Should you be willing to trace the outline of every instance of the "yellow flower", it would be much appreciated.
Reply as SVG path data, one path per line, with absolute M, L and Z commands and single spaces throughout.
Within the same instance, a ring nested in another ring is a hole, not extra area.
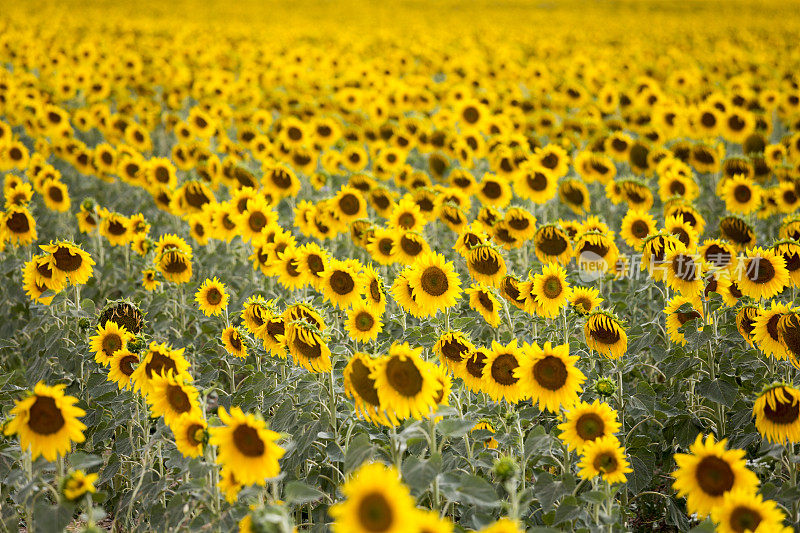
M 70 501 L 76 501 L 88 493 L 94 494 L 96 491 L 94 484 L 97 481 L 98 473 L 87 474 L 82 470 L 72 470 L 65 478 L 62 483 L 62 492 L 65 498 Z
M 538 403 L 539 409 L 558 413 L 561 407 L 568 408 L 577 403 L 582 384 L 587 378 L 575 365 L 580 356 L 569 356 L 569 345 L 553 346 L 548 340 L 542 348 L 536 344 L 532 345 L 525 344 L 523 350 L 526 354 L 519 363 L 513 374 L 519 381 L 522 397 L 532 399 L 533 403 Z
M 195 299 L 198 303 L 202 312 L 207 316 L 219 316 L 227 306 L 229 298 L 224 284 L 215 277 L 212 279 L 206 279 L 197 291 L 195 295 Z
M 605 436 L 585 444 L 582 451 L 583 455 L 578 465 L 580 476 L 585 479 L 591 479 L 598 474 L 609 484 L 626 482 L 626 473 L 633 472 L 625 456 L 625 449 L 614 436 Z

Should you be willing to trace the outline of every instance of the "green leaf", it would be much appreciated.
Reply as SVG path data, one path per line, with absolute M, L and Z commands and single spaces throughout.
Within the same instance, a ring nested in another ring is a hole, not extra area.
M 556 525 L 573 520 L 575 518 L 580 515 L 581 508 L 576 497 L 570 495 L 565 497 L 556 510 L 554 518 L 554 524 Z
M 460 478 L 460 484 L 457 490 L 462 497 L 462 502 L 481 507 L 498 507 L 500 503 L 496 489 L 482 477 L 475 475 L 465 475 Z
M 300 481 L 289 481 L 284 488 L 284 499 L 289 503 L 298 505 L 318 500 L 324 497 L 324 493 L 319 490 Z
M 428 459 L 420 459 L 412 455 L 409 456 L 403 461 L 401 470 L 404 482 L 410 487 L 415 494 L 420 494 L 425 491 L 434 479 L 441 471 L 442 463 L 441 454 L 435 454 Z
M 707 378 L 698 383 L 696 390 L 702 396 L 724 406 L 732 406 L 738 397 L 739 391 L 737 384 L 732 379 L 727 376 L 721 376 L 713 381 Z
M 373 455 L 375 448 L 371 443 L 368 435 L 362 432 L 351 440 L 346 450 L 345 457 L 345 473 L 350 473 L 358 467 Z
M 475 426 L 475 422 L 470 420 L 458 419 L 449 419 L 439 422 L 436 427 L 439 433 L 446 437 L 457 438 L 465 435 Z

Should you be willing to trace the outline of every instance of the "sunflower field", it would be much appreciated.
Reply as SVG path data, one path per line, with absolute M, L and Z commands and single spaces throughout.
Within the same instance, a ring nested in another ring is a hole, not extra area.
M 800 14 L 797 0 L 452 1 L 192 1 L 0 1 L 0 275 L 0 529 L 11 532 L 183 531 L 285 533 L 623 532 L 778 533 L 800 530 Z

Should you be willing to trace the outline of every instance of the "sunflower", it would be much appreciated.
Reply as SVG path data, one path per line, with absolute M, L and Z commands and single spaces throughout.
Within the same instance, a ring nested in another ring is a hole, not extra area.
M 664 312 L 666 315 L 666 327 L 670 340 L 674 343 L 682 345 L 686 345 L 687 342 L 680 328 L 690 321 L 703 318 L 703 305 L 695 295 L 684 294 L 675 296 L 668 302 Z M 691 309 L 685 312 L 680 310 L 683 306 L 688 304 Z M 698 329 L 703 329 L 701 324 Z
M 140 391 L 145 398 L 153 389 L 153 378 L 171 371 L 175 375 L 179 375 L 185 378 L 189 375 L 187 371 L 190 365 L 184 356 L 184 348 L 175 350 L 165 343 L 159 344 L 151 342 L 147 351 L 130 377 L 134 385 L 134 390 Z
M 276 477 L 280 474 L 279 460 L 286 451 L 276 443 L 280 438 L 280 434 L 268 429 L 263 419 L 253 414 L 246 414 L 238 407 L 233 407 L 229 413 L 221 406 L 218 412 L 224 426 L 210 428 L 209 443 L 218 447 L 217 461 L 223 468 L 235 475 L 238 482 L 244 485 L 256 484 L 264 486 L 266 479 Z
M 405 265 L 412 265 L 420 258 L 432 252 L 423 235 L 413 232 L 404 232 L 397 237 L 394 248 L 395 254 L 393 254 L 396 260 Z
M 664 213 L 665 218 L 681 216 L 685 222 L 689 224 L 694 229 L 698 236 L 702 235 L 706 226 L 706 222 L 704 218 L 694 206 L 685 203 L 679 199 L 673 199 L 665 202 Z
M 204 315 L 209 316 L 219 316 L 227 306 L 228 296 L 224 285 L 215 277 L 212 279 L 206 279 L 195 293 L 195 299 Z
M 520 362 L 525 358 L 521 348 L 517 346 L 517 340 L 515 339 L 505 346 L 495 341 L 492 342 L 492 349 L 488 353 L 483 367 L 482 388 L 494 401 L 504 400 L 509 403 L 516 403 L 526 395 L 520 385 L 520 379 L 515 370 L 520 367 Z
M 758 477 L 746 468 L 745 451 L 737 449 L 726 450 L 727 438 L 715 443 L 714 435 L 708 435 L 704 441 L 702 432 L 697 437 L 688 454 L 678 453 L 673 456 L 678 469 L 671 474 L 675 479 L 673 486 L 679 497 L 687 496 L 687 511 L 691 514 L 696 513 L 701 517 L 705 517 L 715 508 L 722 504 L 724 495 L 730 491 L 742 489 L 754 494 L 759 482 Z
M 557 263 L 565 265 L 569 262 L 573 254 L 572 244 L 568 234 L 556 224 L 546 224 L 538 228 L 533 236 L 534 246 L 534 251 L 538 259 L 543 263 Z
M 154 419 L 162 415 L 166 424 L 171 425 L 174 420 L 185 414 L 200 413 L 200 407 L 198 403 L 199 393 L 195 387 L 186 383 L 186 375 L 176 375 L 170 370 L 160 375 L 154 374 L 151 381 L 151 389 L 147 396 L 147 400 L 150 405 L 151 414 Z
M 721 219 L 719 223 L 719 228 L 721 237 L 729 242 L 738 250 L 743 250 L 752 246 L 756 243 L 756 234 L 750 225 L 742 219 L 734 216 L 730 216 Z
M 303 321 L 294 321 L 290 326 L 285 328 L 285 343 L 289 353 L 297 364 L 312 372 L 328 372 L 331 368 L 331 353 L 317 326 Z
M 726 241 L 718 239 L 705 240 L 698 251 L 707 270 L 712 271 L 717 271 L 723 269 L 730 271 L 734 270 L 737 264 L 736 257 L 736 250 L 734 246 Z
M 666 255 L 682 245 L 675 235 L 663 231 L 646 238 L 642 247 L 642 251 L 640 267 L 642 271 L 648 271 L 649 276 L 656 281 L 662 281 L 665 274 L 665 267 Z
M 436 354 L 442 364 L 459 377 L 465 372 L 466 359 L 469 353 L 474 349 L 474 345 L 465 334 L 459 331 L 448 331 L 440 335 L 432 350 Z
M 461 287 L 459 278 L 452 263 L 445 260 L 444 256 L 438 253 L 429 253 L 419 258 L 410 271 L 407 280 L 413 292 L 414 300 L 419 306 L 424 316 L 434 316 L 439 310 L 443 311 L 455 306 L 461 295 Z
M 350 307 L 358 301 L 360 297 L 360 287 L 357 282 L 359 277 L 360 264 L 356 261 L 352 260 L 345 261 L 335 260 L 331 260 L 326 266 L 325 270 L 321 273 L 322 283 L 322 291 L 326 299 L 341 309 L 346 309 Z
M 23 288 L 30 299 L 38 302 L 44 305 L 50 305 L 55 294 L 48 296 L 42 296 L 48 291 L 55 293 L 60 292 L 63 288 L 63 282 L 53 277 L 53 273 L 49 266 L 49 259 L 42 255 L 35 255 L 32 259 L 26 262 L 23 267 Z
M 558 194 L 561 202 L 570 208 L 575 214 L 580 215 L 589 212 L 591 204 L 591 198 L 588 189 L 584 183 L 576 179 L 568 178 L 560 182 L 558 188 Z
M 512 177 L 514 190 L 517 196 L 521 198 L 528 199 L 537 204 L 543 204 L 556 196 L 558 189 L 558 179 L 553 173 L 534 161 L 530 160 L 522 164 L 517 172 Z
M 382 277 L 377 273 L 371 264 L 363 267 L 359 280 L 359 284 L 366 300 L 376 313 L 383 314 L 387 303 L 383 281 Z
M 430 511 L 424 510 L 418 510 L 416 513 L 416 529 L 411 531 L 415 533 L 453 533 L 454 529 L 454 525 L 445 517 L 440 519 L 439 512 L 434 510 Z
M 779 444 L 800 442 L 800 390 L 784 383 L 770 385 L 761 392 L 754 404 L 753 413 L 757 430 L 762 436 L 770 442 Z
M 411 273 L 411 267 L 407 267 L 396 276 L 392 285 L 391 290 L 394 299 L 403 310 L 416 317 L 422 317 L 425 313 L 415 298 L 414 292 L 410 284 L 409 277 Z
M 735 319 L 736 326 L 738 331 L 744 340 L 751 346 L 754 344 L 754 334 L 755 322 L 759 313 L 758 307 L 754 304 L 744 304 L 738 309 Z
M 309 283 L 312 287 L 317 288 L 321 287 L 322 283 L 322 274 L 330 259 L 328 252 L 315 243 L 309 242 L 298 248 L 297 267 L 298 270 L 304 278 L 305 282 Z
M 587 315 L 600 305 L 605 300 L 599 296 L 599 290 L 594 288 L 574 287 L 568 299 L 571 306 L 579 315 Z
M 703 265 L 696 254 L 689 253 L 682 244 L 665 255 L 665 276 L 667 285 L 686 296 L 695 296 L 704 288 L 703 269 Z
M 781 342 L 778 326 L 781 318 L 791 310 L 790 305 L 776 301 L 772 301 L 769 309 L 763 308 L 759 308 L 757 316 L 752 325 L 752 336 L 755 343 L 765 354 L 773 356 L 780 360 L 788 358 L 787 350 Z
M 567 303 L 572 290 L 567 283 L 566 278 L 566 271 L 559 265 L 551 263 L 544 266 L 541 273 L 535 275 L 532 290 L 537 304 L 537 312 L 542 316 L 548 318 L 552 318 L 558 315 L 560 311 Z
M 354 399 L 356 412 L 362 419 L 385 425 L 393 425 L 396 421 L 391 421 L 381 407 L 380 401 L 374 379 L 371 375 L 375 367 L 376 361 L 366 354 L 357 351 L 352 357 L 343 371 L 344 390 L 346 395 Z
M 170 426 L 174 434 L 176 447 L 183 456 L 189 458 L 202 456 L 204 444 L 208 440 L 207 431 L 207 423 L 200 412 L 190 412 L 184 414 L 173 420 Z
M 589 314 L 584 328 L 585 340 L 588 347 L 612 359 L 619 359 L 627 350 L 627 336 L 625 330 L 615 316 L 605 311 L 598 310 Z
M 242 333 L 239 327 L 231 326 L 227 326 L 223 331 L 221 335 L 221 341 L 226 351 L 230 354 L 240 358 L 247 358 L 247 348 L 244 342 Z
M 118 349 L 110 359 L 108 367 L 108 373 L 107 380 L 116 383 L 120 390 L 128 388 L 132 383 L 132 375 L 135 369 L 134 367 L 140 363 L 139 355 L 126 349 Z
M 778 330 L 781 343 L 786 350 L 790 360 L 795 366 L 800 366 L 800 314 L 793 307 L 778 320 Z
M 506 274 L 506 264 L 504 259 L 500 252 L 489 243 L 474 246 L 470 249 L 465 258 L 469 272 L 475 281 L 490 286 L 497 286 Z
M 277 224 L 278 220 L 278 215 L 267 203 L 262 195 L 255 195 L 247 200 L 246 205 L 246 210 L 240 214 L 231 216 L 235 223 L 238 229 L 238 234 L 246 243 L 262 234 L 267 228 Z
M 426 220 L 421 211 L 419 206 L 409 197 L 404 197 L 396 204 L 391 213 L 388 220 L 388 227 L 403 231 L 421 232 L 426 224 Z
M 349 223 L 367 216 L 366 202 L 360 191 L 350 186 L 343 186 L 338 192 L 333 201 L 338 215 L 343 222 L 349 224 Z
M 97 480 L 99 475 L 97 473 L 87 474 L 82 470 L 73 470 L 61 481 L 61 490 L 65 499 L 72 502 L 76 502 L 87 494 L 93 494 L 97 492 L 94 484 Z
M 46 245 L 40 245 L 40 247 L 50 258 L 50 267 L 53 272 L 65 276 L 68 281 L 75 285 L 81 285 L 87 283 L 94 273 L 92 267 L 95 263 L 88 253 L 83 250 L 80 246 L 68 241 L 59 240 Z
M 501 306 L 499 301 L 491 289 L 483 284 L 472 284 L 469 288 L 465 290 L 466 295 L 469 296 L 469 304 L 471 308 L 478 312 L 491 327 L 497 328 L 501 322 L 500 311 Z
M 605 436 L 586 443 L 582 450 L 583 455 L 578 465 L 580 476 L 584 479 L 591 479 L 598 475 L 604 480 L 610 484 L 626 482 L 626 474 L 633 472 L 625 456 L 625 448 L 621 446 L 617 438 L 613 436 Z
M 513 196 L 512 190 L 509 182 L 507 178 L 490 173 L 486 173 L 477 185 L 475 195 L 483 205 L 496 207 L 501 209 L 508 205 Z
M 520 525 L 519 521 L 508 518 L 501 518 L 495 522 L 480 531 L 480 533 L 523 533 L 524 529 Z
M 559 438 L 567 445 L 570 450 L 574 449 L 580 453 L 586 444 L 605 437 L 612 436 L 619 431 L 621 425 L 617 419 L 617 412 L 607 404 L 596 399 L 592 404 L 581 402 L 576 404 L 564 414 L 564 422 L 557 427 L 561 432 Z
M 108 366 L 115 353 L 120 350 L 125 350 L 129 341 L 135 336 L 125 328 L 120 326 L 114 322 L 109 320 L 103 325 L 98 325 L 97 332 L 95 336 L 90 337 L 90 348 L 95 354 L 95 361 L 104 366 Z
M 77 419 L 86 414 L 84 410 L 74 406 L 78 399 L 64 394 L 65 385 L 46 386 L 41 380 L 35 386 L 33 392 L 24 399 L 15 401 L 15 407 L 10 410 L 9 415 L 13 418 L 5 425 L 4 434 L 8 436 L 19 435 L 21 450 L 30 450 L 32 461 L 42 455 L 49 461 L 55 461 L 59 455 L 64 456 L 70 451 L 72 442 L 80 443 L 85 440 L 83 432 L 87 427 Z
M 411 417 L 421 419 L 436 409 L 436 399 L 441 387 L 428 367 L 429 364 L 420 358 L 421 348 L 412 349 L 407 343 L 395 344 L 390 347 L 388 355 L 376 361 L 370 376 L 375 382 L 381 406 L 401 420 Z
M 698 236 L 697 232 L 690 223 L 684 220 L 682 215 L 678 214 L 678 215 L 669 216 L 665 218 L 664 231 L 673 235 L 688 249 L 693 249 L 696 247 L 698 240 Z
M 659 176 L 658 185 L 659 183 L 659 195 L 663 202 L 674 197 L 680 197 L 690 202 L 697 198 L 699 194 L 699 187 L 690 174 L 686 174 L 675 170 L 668 170 Z
M 43 197 L 45 206 L 50 210 L 63 213 L 69 211 L 71 204 L 70 198 L 66 184 L 58 180 L 50 179 L 44 185 Z
M 481 347 L 477 347 L 466 354 L 465 373 L 461 376 L 465 386 L 474 392 L 482 392 L 483 388 L 483 373 L 489 352 L 486 348 Z
M 398 472 L 393 468 L 377 463 L 369 463 L 360 467 L 341 488 L 345 500 L 330 507 L 329 512 L 334 521 L 331 527 L 334 533 L 404 533 L 417 531 L 418 512 L 415 507 L 415 503 L 407 487 L 401 482 Z
M 786 267 L 785 259 L 771 250 L 758 247 L 747 251 L 747 255 L 740 258 L 736 269 L 737 281 L 743 294 L 756 300 L 772 298 L 780 293 L 790 282 L 789 273 Z
M 785 514 L 774 501 L 764 499 L 759 495 L 751 491 L 743 489 L 736 489 L 725 493 L 720 504 L 714 507 L 711 511 L 712 520 L 717 524 L 716 531 L 720 533 L 738 533 L 743 532 L 764 533 L 785 531 L 783 525 L 785 518 Z
M 485 447 L 489 449 L 496 449 L 499 443 L 491 435 L 495 434 L 495 430 L 492 426 L 488 421 L 482 421 L 473 426 L 469 433 L 476 431 L 484 431 L 488 432 L 490 436 L 483 441 Z
M 794 240 L 785 239 L 775 243 L 770 250 L 785 260 L 786 268 L 789 274 L 791 284 L 795 287 L 800 287 L 800 243 Z
M 620 234 L 627 244 L 636 250 L 641 250 L 646 238 L 656 233 L 657 229 L 656 223 L 654 219 L 647 211 L 641 210 L 629 210 L 623 218 L 621 227 Z
M 98 325 L 104 325 L 109 321 L 115 322 L 119 326 L 124 328 L 135 335 L 140 333 L 144 323 L 142 314 L 138 307 L 129 301 L 125 300 L 109 301 L 103 309 L 98 319 Z
M 731 212 L 746 215 L 752 213 L 759 207 L 761 200 L 761 188 L 746 177 L 741 175 L 737 175 L 726 181 L 722 188 L 721 197 L 725 202 L 727 210 Z
M 579 356 L 569 354 L 569 345 L 563 345 L 553 346 L 548 340 L 542 349 L 538 344 L 529 345 L 525 344 L 522 351 L 527 354 L 519 362 L 519 366 L 514 369 L 513 374 L 519 381 L 518 386 L 521 390 L 522 398 L 531 398 L 533 403 L 537 403 L 541 411 L 548 410 L 552 412 L 558 412 L 561 407 L 569 408 L 577 402 L 581 387 L 586 377 L 576 366 Z
M 192 274 L 192 268 L 191 255 L 177 248 L 172 247 L 168 247 L 160 254 L 156 256 L 156 265 L 157 269 L 164 277 L 168 281 L 179 284 L 188 282 L 191 278 Z
M 605 234 L 595 231 L 591 231 L 582 234 L 577 238 L 574 247 L 574 254 L 577 260 L 579 268 L 584 272 L 593 273 L 604 273 L 612 270 L 617 261 L 619 254 L 619 250 L 614 241 L 613 235 Z
M 383 325 L 380 314 L 376 313 L 371 304 L 361 301 L 353 306 L 348 312 L 344 327 L 350 335 L 352 339 L 363 343 L 367 343 L 375 340 L 382 329 Z
M 239 494 L 243 487 L 243 485 L 237 478 L 233 471 L 226 468 L 222 468 L 219 473 L 219 480 L 217 486 L 220 492 L 225 495 L 226 501 L 230 504 L 236 503 Z

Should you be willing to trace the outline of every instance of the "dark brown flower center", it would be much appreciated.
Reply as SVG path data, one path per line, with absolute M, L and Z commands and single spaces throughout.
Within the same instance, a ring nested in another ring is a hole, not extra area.
M 615 326 L 610 328 L 601 323 L 590 326 L 590 334 L 594 340 L 603 344 L 612 345 L 618 342 L 621 338 Z
M 358 506 L 358 518 L 359 526 L 367 531 L 377 533 L 387 531 L 393 526 L 394 522 L 392 507 L 381 493 L 375 492 L 363 496 Z
M 367 311 L 360 311 L 357 315 L 354 320 L 356 328 L 360 331 L 365 332 L 370 331 L 375 323 L 375 320 L 371 313 Z
M 518 367 L 519 363 L 514 355 L 509 353 L 503 353 L 496 357 L 492 363 L 491 368 L 491 375 L 493 380 L 503 386 L 509 386 L 515 384 L 519 379 L 513 375 L 514 369 Z
M 448 360 L 457 363 L 461 362 L 469 351 L 469 347 L 463 343 L 456 339 L 446 339 L 441 346 L 441 354 Z
M 551 391 L 556 391 L 562 388 L 567 381 L 568 373 L 566 366 L 560 358 L 550 355 L 548 355 L 535 363 L 533 367 L 533 376 L 538 385 Z
M 127 355 L 119 361 L 119 369 L 123 374 L 127 376 L 131 376 L 134 370 L 133 365 L 139 363 L 139 358 L 135 355 Z
M 64 272 L 73 272 L 79 269 L 83 263 L 83 257 L 78 253 L 73 253 L 68 247 L 61 246 L 53 253 L 56 268 Z
M 563 291 L 563 287 L 560 279 L 556 276 L 550 276 L 546 278 L 543 284 L 543 291 L 545 296 L 549 299 L 554 299 L 562 295 Z
M 374 380 L 370 376 L 371 370 L 361 359 L 355 359 L 351 366 L 350 380 L 357 394 L 365 401 L 373 406 L 379 406 L 380 404 Z
M 638 239 L 642 239 L 648 235 L 650 231 L 649 225 L 645 221 L 641 220 L 635 220 L 631 226 L 631 234 Z
M 233 433 L 233 440 L 237 449 L 247 457 L 261 457 L 265 451 L 265 445 L 258 433 L 256 429 L 246 425 L 242 424 L 237 426 Z
M 215 287 L 211 287 L 206 294 L 206 300 L 209 305 L 215 306 L 219 304 L 222 300 L 223 296 L 220 290 Z
M 720 496 L 731 489 L 734 485 L 735 477 L 730 465 L 725 461 L 715 456 L 707 456 L 702 459 L 697 466 L 695 474 L 696 480 L 700 487 L 705 493 L 715 497 Z
M 737 533 L 743 533 L 747 531 L 755 531 L 758 527 L 762 520 L 762 516 L 758 510 L 744 505 L 739 505 L 733 509 L 730 515 L 729 524 L 730 528 Z
M 150 362 L 145 365 L 145 372 L 148 378 L 152 378 L 153 374 L 158 375 L 162 375 L 171 370 L 174 372 L 177 370 L 176 364 L 172 359 L 158 351 L 154 351 Z
M 191 409 L 191 402 L 187 393 L 180 386 L 171 384 L 167 386 L 166 397 L 172 410 L 179 414 L 189 412 Z
M 594 457 L 593 465 L 595 469 L 602 473 L 612 473 L 616 471 L 618 467 L 618 462 L 616 456 L 611 452 L 603 452 Z
M 430 266 L 425 269 L 420 278 L 421 286 L 424 292 L 435 297 L 441 296 L 446 293 L 449 287 L 448 279 L 446 274 L 441 268 L 434 266 Z
M 470 375 L 475 378 L 482 378 L 483 368 L 485 367 L 486 355 L 481 351 L 476 351 L 467 359 L 466 368 Z
M 113 333 L 107 333 L 102 340 L 102 347 L 103 351 L 107 356 L 111 356 L 118 350 L 122 348 L 122 340 L 119 334 Z
M 355 195 L 351 193 L 347 193 L 340 198 L 339 202 L 339 206 L 345 215 L 352 216 L 358 213 L 360 209 L 361 203 Z
M 63 428 L 65 424 L 65 420 L 61 411 L 56 404 L 52 397 L 44 396 L 37 396 L 35 402 L 30 408 L 29 415 L 28 426 L 36 433 L 40 435 L 51 435 L 57 432 Z
M 346 295 L 351 293 L 355 287 L 355 283 L 351 275 L 347 272 L 340 270 L 338 270 L 333 272 L 330 278 L 330 286 L 335 293 L 339 295 Z
M 749 186 L 744 184 L 740 184 L 734 188 L 733 195 L 736 201 L 741 204 L 745 204 L 751 200 L 752 196 L 752 192 Z
M 389 385 L 404 397 L 411 398 L 417 395 L 422 389 L 423 381 L 423 377 L 416 365 L 410 358 L 402 359 L 397 356 L 393 356 L 388 362 L 386 366 L 386 374 Z
M 267 225 L 267 219 L 263 212 L 258 211 L 249 214 L 248 221 L 248 225 L 252 231 L 258 233 Z
M 585 413 L 578 418 L 575 424 L 576 432 L 580 438 L 586 441 L 593 441 L 603 436 L 605 432 L 605 425 L 602 418 L 595 413 Z

